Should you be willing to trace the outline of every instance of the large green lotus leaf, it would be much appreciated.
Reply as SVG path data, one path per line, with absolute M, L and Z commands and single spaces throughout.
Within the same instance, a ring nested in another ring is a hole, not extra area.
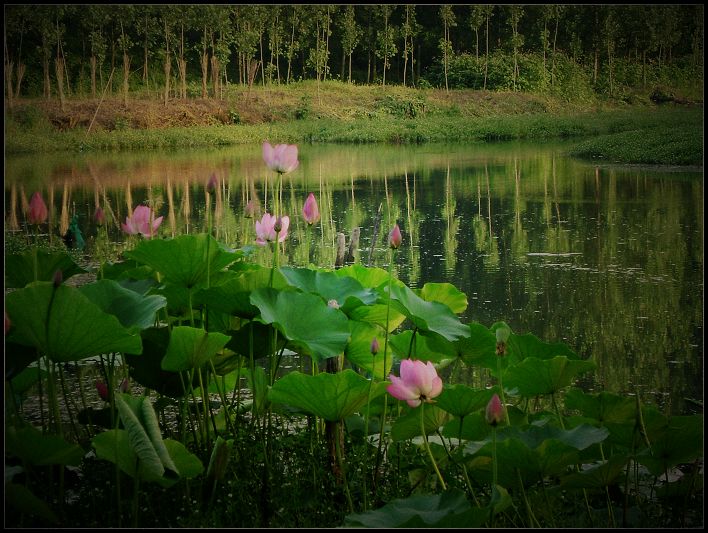
M 78 466 L 83 458 L 84 452 L 80 446 L 69 443 L 57 435 L 44 434 L 31 426 L 25 426 L 19 429 L 8 425 L 5 434 L 5 452 L 14 455 L 31 465 L 37 466 L 56 465 L 65 465 Z
M 180 479 L 192 479 L 198 476 L 204 472 L 204 467 L 199 457 L 189 451 L 181 442 L 170 439 L 163 439 L 164 445 L 180 474 Z M 164 477 L 157 481 L 162 486 L 167 487 L 171 486 L 179 480 Z
M 307 268 L 283 267 L 279 270 L 290 284 L 305 292 L 317 294 L 327 302 L 335 300 L 346 315 L 354 309 L 362 305 L 367 305 L 375 303 L 379 296 L 373 289 L 365 288 L 355 278 L 339 276 L 333 272 L 315 270 Z
M 419 297 L 410 289 L 404 285 L 391 287 L 391 305 L 413 322 L 416 328 L 424 332 L 429 332 L 437 334 L 450 341 L 469 336 L 470 330 L 460 322 L 459 318 L 453 313 L 447 305 L 436 302 L 428 302 Z
M 453 285 L 449 283 L 438 283 L 428 282 L 420 289 L 419 294 L 422 299 L 429 302 L 438 302 L 447 305 L 453 313 L 458 314 L 462 313 L 468 308 L 468 301 L 467 296 Z
M 45 502 L 33 494 L 26 486 L 6 481 L 4 487 L 6 507 L 9 505 L 18 511 L 23 514 L 34 516 L 53 524 L 59 524 L 59 519 Z
M 349 312 L 349 317 L 352 319 L 377 325 L 384 329 L 388 326 L 389 333 L 395 330 L 406 318 L 406 316 L 392 307 L 385 304 L 371 304 L 373 305 L 360 306 L 353 309 Z
M 227 251 L 216 239 L 206 233 L 181 235 L 171 239 L 155 239 L 143 240 L 132 250 L 124 253 L 126 258 L 135 260 L 149 266 L 162 275 L 162 281 L 188 288 L 206 283 L 207 273 L 214 275 L 230 264 L 242 258 L 242 252 Z
M 137 456 L 130 444 L 130 439 L 127 430 L 121 429 L 103 431 L 95 436 L 91 441 L 98 458 L 109 461 L 115 464 L 124 472 L 132 477 L 136 475 Z M 182 478 L 190 479 L 197 476 L 203 472 L 203 465 L 197 456 L 191 453 L 180 443 L 171 439 L 164 439 L 163 443 L 181 477 L 158 477 L 150 476 L 141 465 L 139 472 L 142 480 L 153 481 L 166 488 L 172 486 Z
M 417 332 L 411 344 L 411 339 L 414 333 L 412 330 L 406 330 L 399 334 L 389 336 L 389 342 L 394 352 L 400 360 L 409 358 L 418 359 L 425 362 L 430 361 L 438 363 L 445 359 L 455 358 L 456 354 L 452 344 L 439 337 L 430 337 Z
M 258 308 L 251 304 L 250 299 L 251 292 L 257 289 L 271 287 L 270 278 L 272 269 L 259 266 L 256 268 L 252 268 L 242 271 L 228 271 L 219 285 L 197 291 L 193 296 L 193 305 L 208 305 L 210 309 L 215 309 L 231 315 L 250 319 L 256 316 L 259 312 Z M 273 289 L 282 289 L 288 286 L 286 279 L 280 272 L 276 271 L 272 285 Z
M 162 361 L 165 356 L 170 339 L 170 330 L 166 327 L 144 329 L 141 333 L 142 343 L 142 354 L 124 353 L 125 359 L 129 366 L 131 378 L 146 387 L 171 398 L 178 398 L 185 395 L 185 387 L 189 391 L 189 381 L 186 376 L 180 377 L 179 373 L 161 369 Z M 193 388 L 198 386 L 198 376 L 195 375 L 192 384 Z
M 391 437 L 393 441 L 407 440 L 422 435 L 421 425 L 421 406 L 425 410 L 423 413 L 425 432 L 429 434 L 433 433 L 448 422 L 451 418 L 449 414 L 434 404 L 426 404 L 409 410 L 404 414 L 398 417 L 391 428 Z
M 368 323 L 351 320 L 349 322 L 351 334 L 350 340 L 346 347 L 344 354 L 347 359 L 356 366 L 365 370 L 378 379 L 385 379 L 390 371 L 392 365 L 393 357 L 390 345 L 386 350 L 386 354 L 384 354 L 385 339 L 385 333 L 377 326 Z M 379 345 L 379 352 L 374 356 L 371 352 L 371 343 L 375 337 Z
M 571 429 L 566 430 L 547 424 L 542 425 L 531 425 L 522 431 L 516 427 L 511 427 L 506 430 L 505 434 L 509 436 L 513 436 L 523 441 L 529 448 L 536 449 L 545 441 L 552 439 L 563 443 L 577 450 L 583 450 L 606 439 L 609 433 L 608 429 L 594 427 L 586 424 L 582 424 Z
M 173 478 L 179 477 L 179 472 L 165 446 L 160 432 L 158 420 L 148 396 L 132 397 L 128 394 L 116 394 L 115 399 L 116 407 L 129 438 L 129 443 L 139 460 L 139 471 L 143 479 L 150 480 L 156 480 L 165 476 Z
M 41 250 L 28 250 L 21 254 L 10 254 L 5 256 L 5 288 L 21 288 L 35 281 L 53 281 L 56 271 L 61 271 L 64 281 L 73 276 L 87 271 L 76 264 L 70 255 L 64 252 L 49 252 Z
M 594 362 L 587 360 L 570 360 L 565 356 L 557 356 L 551 359 L 544 360 L 533 357 L 528 357 L 519 363 L 508 368 L 504 377 L 504 387 L 510 389 L 517 388 L 520 395 L 528 397 L 554 393 L 571 384 L 572 380 L 579 374 L 592 370 L 596 367 Z
M 477 390 L 463 384 L 455 384 L 453 385 L 445 385 L 441 394 L 435 399 L 437 406 L 454 416 L 461 418 L 486 407 L 494 392 L 492 389 L 487 389 Z
M 636 400 L 633 398 L 624 398 L 615 394 L 604 391 L 596 394 L 590 394 L 576 388 L 572 388 L 565 393 L 565 405 L 568 410 L 577 410 L 586 417 L 591 418 L 602 424 L 634 424 L 636 417 Z
M 6 296 L 5 307 L 13 325 L 13 340 L 21 344 L 35 347 L 55 361 L 62 362 L 77 360 L 113 351 L 139 353 L 142 349 L 140 336 L 124 328 L 115 316 L 104 312 L 77 289 L 63 284 L 55 288 L 52 282 L 35 282 L 22 289 L 14 291 Z
M 216 356 L 217 352 L 223 349 L 230 337 L 218 332 L 208 332 L 202 329 L 188 326 L 177 326 L 171 329 L 170 339 L 165 357 L 162 361 L 162 369 L 175 372 L 184 371 L 199 368 L 211 359 Z
M 465 363 L 468 365 L 476 365 L 491 369 L 496 370 L 497 366 L 496 343 L 496 339 L 495 334 L 482 324 L 475 322 L 471 322 L 468 326 L 470 330 L 469 337 L 462 338 L 454 342 L 455 347 Z
M 17 376 L 26 370 L 29 365 L 38 359 L 40 355 L 35 347 L 17 343 L 13 341 L 14 336 L 14 332 L 11 330 L 5 340 L 5 379 L 12 380 Z
M 373 383 L 350 369 L 333 374 L 329 373 L 321 373 L 315 376 L 304 374 L 298 371 L 290 372 L 275 382 L 268 394 L 268 398 L 271 402 L 291 405 L 331 422 L 341 421 L 359 410 L 371 399 L 375 398 L 385 393 L 387 382 Z
M 490 515 L 487 508 L 472 507 L 465 495 L 461 490 L 453 488 L 440 494 L 417 494 L 404 499 L 395 499 L 378 509 L 356 514 L 350 514 L 345 517 L 344 527 L 377 528 L 477 528 L 482 526 L 488 519 Z
M 561 479 L 561 488 L 566 489 L 600 489 L 612 485 L 619 477 L 621 481 L 624 477 L 628 457 L 621 454 L 615 454 L 606 461 L 582 471 L 571 474 Z
M 291 291 L 278 291 L 274 289 L 259 289 L 251 293 L 251 303 L 258 307 L 261 313 L 260 320 L 267 324 L 273 324 L 289 340 L 289 345 L 318 361 L 337 356 L 343 353 L 350 336 L 347 316 L 339 310 L 328 306 L 320 297 L 310 294 Z
M 127 328 L 136 327 L 140 329 L 144 329 L 154 325 L 157 311 L 165 307 L 168 303 L 164 297 L 156 295 L 144 296 L 123 287 L 113 280 L 104 279 L 79 287 L 80 291 L 105 312 L 116 316 L 122 325 Z
M 691 415 L 689 416 L 674 416 L 669 418 L 666 425 L 659 431 L 655 430 L 650 433 L 650 439 L 651 449 L 644 449 L 637 456 L 637 461 L 647 467 L 652 474 L 658 476 L 678 464 L 690 462 L 703 456 L 703 415 Z
M 8 379 L 12 393 L 20 396 L 41 379 L 46 379 L 49 374 L 46 370 L 42 369 L 40 370 L 37 366 L 30 368 L 25 368 L 12 378 Z M 7 349 L 7 343 L 6 345 L 6 351 Z
M 252 321 L 245 324 L 238 330 L 228 330 L 227 333 L 232 337 L 226 345 L 227 348 L 235 352 L 248 359 L 252 356 L 256 359 L 262 358 L 274 353 L 273 342 L 272 337 L 276 332 L 273 326 L 258 322 Z M 282 338 L 282 335 L 278 335 L 278 343 L 274 350 L 277 352 L 284 347 L 286 340 Z
M 578 360 L 579 356 L 564 343 L 547 343 L 542 341 L 532 334 L 519 335 L 511 333 L 507 341 L 506 357 L 508 357 L 514 362 L 518 362 L 530 357 L 546 360 L 551 359 L 557 356 L 564 356 L 571 360 Z M 494 324 L 490 329 L 493 333 L 496 329 Z
M 389 274 L 386 270 L 376 267 L 367 267 L 360 264 L 354 264 L 349 266 L 335 270 L 335 274 L 340 277 L 351 277 L 358 281 L 363 287 L 370 288 L 378 288 L 383 285 L 387 285 L 389 281 Z M 394 278 L 390 281 L 396 285 L 402 285 L 401 281 Z
M 463 439 L 467 441 L 472 441 L 479 442 L 483 441 L 491 431 L 491 426 L 487 423 L 483 414 L 479 413 L 472 413 L 461 418 L 456 417 L 445 424 L 441 433 L 446 437 Z

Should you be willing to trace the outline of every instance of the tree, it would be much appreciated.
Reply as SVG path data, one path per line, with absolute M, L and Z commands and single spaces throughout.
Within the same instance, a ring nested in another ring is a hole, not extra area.
M 484 81 L 483 88 L 486 90 L 488 74 L 488 68 L 489 46 L 489 28 L 490 20 L 493 14 L 494 6 L 490 5 L 485 5 L 483 11 L 484 16 L 486 29 L 485 32 L 485 39 L 486 43 L 485 48 L 485 60 Z
M 448 67 L 449 57 L 452 53 L 452 43 L 450 39 L 450 28 L 456 26 L 455 16 L 451 5 L 443 5 L 440 9 L 440 16 L 443 22 L 444 32 L 443 38 L 440 42 L 439 47 L 441 49 L 443 56 L 443 61 L 445 84 L 446 91 L 449 91 L 448 82 Z
M 395 44 L 395 32 L 393 27 L 390 23 L 390 18 L 395 6 L 391 5 L 380 5 L 380 15 L 383 19 L 383 28 L 377 34 L 377 41 L 376 56 L 383 60 L 383 72 L 382 83 L 384 87 L 386 83 L 386 72 L 390 67 L 390 60 L 397 52 L 397 48 Z
M 416 21 L 416 14 L 414 5 L 407 4 L 405 7 L 405 20 L 402 27 L 402 32 L 404 41 L 403 52 L 404 60 L 403 83 L 404 87 L 406 85 L 408 58 L 410 55 L 411 73 L 411 84 L 415 87 L 415 82 L 413 74 L 414 60 L 414 50 L 415 46 L 414 39 L 419 32 L 420 28 Z
M 479 32 L 480 28 L 485 21 L 486 15 L 485 17 L 486 6 L 482 5 L 473 5 L 470 9 L 470 15 L 469 22 L 470 28 L 475 32 L 475 55 L 476 59 L 479 59 Z
M 523 44 L 523 36 L 519 33 L 518 26 L 521 19 L 524 13 L 524 8 L 519 5 L 511 5 L 507 7 L 509 16 L 508 23 L 512 29 L 512 34 L 511 45 L 513 52 L 513 71 L 512 76 L 513 90 L 516 91 L 516 84 L 519 72 L 517 56 L 518 50 Z
M 343 53 L 348 59 L 348 82 L 352 84 L 352 57 L 354 49 L 356 48 L 362 35 L 362 30 L 357 24 L 353 5 L 347 5 L 344 10 L 344 13 L 340 23 L 342 31 L 342 49 Z M 344 68 L 344 60 L 343 65 Z

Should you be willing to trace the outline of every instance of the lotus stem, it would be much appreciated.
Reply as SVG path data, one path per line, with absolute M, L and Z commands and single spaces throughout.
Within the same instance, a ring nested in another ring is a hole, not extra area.
M 335 437 L 335 446 L 336 454 L 342 476 L 343 481 L 348 505 L 350 513 L 354 513 L 354 509 L 352 500 L 348 484 L 345 467 L 343 459 L 342 454 L 340 439 L 337 437 Z
M 423 402 L 420 407 L 421 417 L 421 429 L 426 450 L 430 459 L 434 469 L 442 486 L 443 490 L 447 490 L 447 487 L 443 478 L 439 470 L 436 462 L 430 448 L 425 429 L 424 416 L 424 408 L 425 402 Z

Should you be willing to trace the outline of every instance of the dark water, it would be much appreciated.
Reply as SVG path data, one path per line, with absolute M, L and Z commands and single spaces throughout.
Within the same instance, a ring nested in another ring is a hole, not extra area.
M 505 319 L 516 333 L 530 332 L 548 342 L 564 342 L 583 357 L 593 357 L 599 369 L 581 384 L 588 390 L 635 393 L 673 413 L 691 410 L 703 396 L 703 172 L 691 170 L 624 166 L 598 166 L 565 157 L 568 145 L 502 143 L 489 145 L 396 147 L 300 145 L 301 167 L 281 180 L 283 213 L 291 216 L 290 234 L 284 249 L 288 264 L 303 265 L 309 260 L 320 266 L 334 266 L 336 236 L 360 227 L 360 240 L 354 257 L 361 263 L 388 268 L 389 253 L 385 237 L 395 222 L 400 226 L 405 239 L 394 260 L 398 277 L 414 288 L 429 282 L 450 282 L 468 296 L 469 306 L 461 318 L 489 324 Z M 163 217 L 160 236 L 206 231 L 204 186 L 213 173 L 220 183 L 212 204 L 216 208 L 214 227 L 219 240 L 234 247 L 255 243 L 254 219 L 243 216 L 247 199 L 256 200 L 262 211 L 272 209 L 278 179 L 263 166 L 259 145 L 216 150 L 166 153 L 7 158 L 5 172 L 5 239 L 25 232 L 23 205 L 37 189 L 50 205 L 50 232 L 56 236 L 64 232 L 72 215 L 76 214 L 87 242 L 86 257 L 118 253 L 126 242 L 118 227 L 132 207 L 145 202 Z M 309 235 L 299 212 L 308 192 L 315 193 L 323 217 Z M 111 246 L 96 246 L 93 212 L 98 204 L 109 213 Z M 262 261 L 271 261 L 265 249 L 258 249 Z

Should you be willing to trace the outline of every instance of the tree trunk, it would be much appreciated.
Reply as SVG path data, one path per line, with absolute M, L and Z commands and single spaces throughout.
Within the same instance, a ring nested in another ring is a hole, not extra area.
M 90 59 L 91 83 L 91 94 L 92 98 L 96 98 L 96 78 L 97 62 L 97 58 L 92 55 Z
M 127 53 L 123 53 L 123 103 L 127 108 L 128 102 L 129 83 L 130 65 L 130 58 Z
M 207 90 L 208 76 L 208 68 L 209 62 L 208 58 L 208 54 L 205 50 L 201 56 L 202 85 L 202 98 L 207 98 L 208 94 Z
M 164 97 L 164 104 L 167 105 L 169 98 L 170 82 L 171 66 L 171 62 L 169 54 L 169 49 L 165 55 L 165 59 L 163 67 L 164 71 L 165 78 Z
M 485 54 L 485 59 L 484 80 L 483 89 L 486 90 L 487 81 L 488 73 L 488 66 L 489 44 L 489 15 L 486 18 L 486 26 L 485 39 L 486 43 Z
M 56 74 L 58 92 L 62 111 L 66 110 L 65 109 L 65 98 L 63 85 L 64 77 L 64 62 L 63 58 L 57 57 L 55 60 L 55 76 Z
M 15 98 L 19 98 L 21 90 L 21 83 L 23 79 L 26 68 L 25 63 L 19 62 L 16 68 L 17 70 L 16 79 Z
M 8 73 L 6 77 L 7 88 L 6 91 L 8 103 L 8 107 L 12 108 L 13 102 L 13 94 L 12 73 L 14 69 L 14 62 L 5 60 L 5 72 Z
M 50 75 L 49 60 L 49 56 L 46 51 L 43 58 L 43 77 L 44 81 L 43 86 L 43 94 L 46 99 L 51 99 L 51 86 Z

